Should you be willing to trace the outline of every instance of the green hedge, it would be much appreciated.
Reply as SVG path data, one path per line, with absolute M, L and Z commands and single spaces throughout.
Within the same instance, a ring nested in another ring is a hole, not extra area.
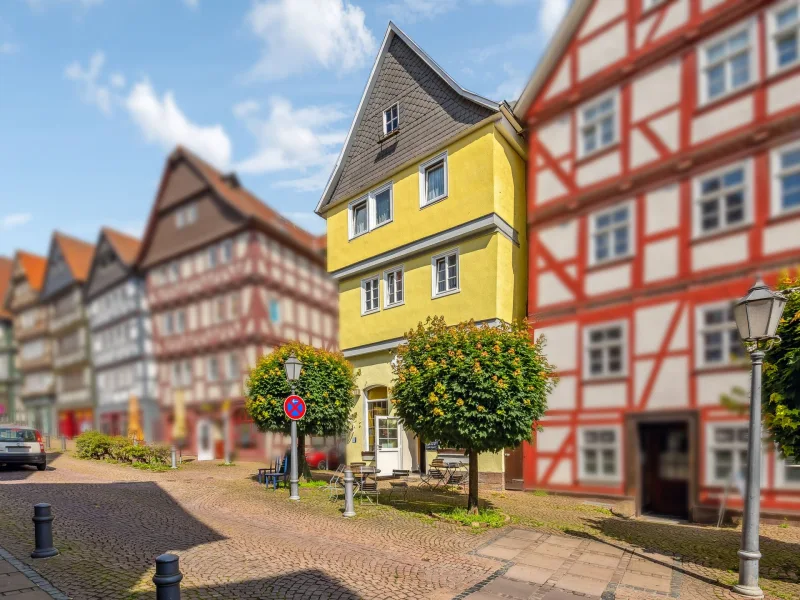
M 128 438 L 117 436 L 110 436 L 94 431 L 80 434 L 76 439 L 76 453 L 79 458 L 100 460 L 109 459 L 125 463 L 155 465 L 170 465 L 170 447 L 162 445 L 144 445 L 134 446 Z

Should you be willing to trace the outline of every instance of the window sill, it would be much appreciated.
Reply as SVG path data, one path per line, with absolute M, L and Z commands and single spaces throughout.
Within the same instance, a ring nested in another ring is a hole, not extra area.
M 371 230 L 367 230 L 367 231 L 354 235 L 351 237 L 349 237 L 348 241 L 351 241 L 364 236 L 368 234 L 370 231 Z
M 728 92 L 711 100 L 708 100 L 698 103 L 693 116 L 699 116 L 716 108 L 722 104 L 736 100 L 752 92 L 759 83 L 758 79 L 744 86 Z
M 766 78 L 766 83 L 772 83 L 777 80 L 794 75 L 800 70 L 800 58 L 791 64 L 772 68 Z
M 361 317 L 366 316 L 380 312 L 380 308 L 379 308 L 368 311 L 365 311 L 361 313 Z
M 426 203 L 421 203 L 420 206 L 420 210 L 421 210 L 430 206 L 436 204 L 445 200 L 448 198 L 448 194 L 434 200 L 432 200 Z
M 384 310 L 387 310 L 405 305 L 404 299 L 403 301 L 394 303 L 392 304 L 388 304 L 384 305 Z
M 575 161 L 574 166 L 577 167 L 618 150 L 621 144 L 619 140 L 616 140 L 615 142 L 586 154 L 581 154 Z
M 601 384 L 608 384 L 627 383 L 628 378 L 627 374 L 614 375 L 604 376 L 584 377 L 580 383 L 584 385 Z
M 578 480 L 580 484 L 584 485 L 595 486 L 601 486 L 605 487 L 610 486 L 618 486 L 622 484 L 622 480 L 620 478 L 608 479 L 595 476 L 579 476 Z
M 780 223 L 791 220 L 796 219 L 800 216 L 800 206 L 787 209 L 785 209 L 771 215 L 766 223 L 769 225 L 772 224 Z
M 618 266 L 625 263 L 633 263 L 634 254 L 629 254 L 629 255 L 618 257 L 587 265 L 586 272 L 592 272 L 611 267 Z
M 389 139 L 398 135 L 400 131 L 400 130 L 399 126 L 398 128 L 393 130 L 392 132 L 383 134 L 378 138 L 378 143 L 381 144 Z
M 370 229 L 367 233 L 374 231 L 393 222 L 393 217 L 389 219 L 376 225 Z
M 437 293 L 432 295 L 432 299 L 435 299 L 451 295 L 456 294 L 460 292 L 460 288 L 452 290 L 450 290 L 445 292 Z
M 744 361 L 740 363 L 712 364 L 714 365 L 700 365 L 696 366 L 693 373 L 694 375 L 719 373 L 736 372 L 740 372 L 745 371 L 749 366 L 748 361 Z
M 695 234 L 690 242 L 691 245 L 701 244 L 707 242 L 721 239 L 722 238 L 748 231 L 753 226 L 751 221 L 746 222 L 735 226 L 717 230 L 707 234 Z

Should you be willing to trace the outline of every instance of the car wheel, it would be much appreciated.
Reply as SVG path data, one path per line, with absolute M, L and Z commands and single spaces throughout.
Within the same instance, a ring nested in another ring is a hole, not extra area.
M 37 464 L 36 467 L 38 471 L 45 471 L 47 465 L 45 464 Z
M 327 468 L 327 464 L 325 460 L 322 460 L 318 463 L 317 468 L 319 470 L 326 470 Z

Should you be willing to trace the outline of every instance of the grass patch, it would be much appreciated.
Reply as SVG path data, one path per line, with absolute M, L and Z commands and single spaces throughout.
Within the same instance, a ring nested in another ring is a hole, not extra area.
M 222 462 L 224 463 L 218 463 L 217 466 L 224 467 L 231 467 L 236 466 L 236 464 L 232 462 L 230 463 L 226 463 Z
M 480 509 L 477 514 L 471 514 L 465 508 L 459 507 L 453 507 L 444 509 L 434 515 L 440 519 L 474 527 L 491 527 L 496 528 L 501 527 L 506 524 L 506 515 L 494 509 Z
M 141 463 L 131 463 L 128 465 L 136 469 L 144 470 L 152 472 L 163 472 L 171 470 L 171 467 L 166 465 L 161 464 Z
M 322 488 L 328 485 L 325 481 L 319 480 L 312 480 L 310 481 L 303 481 L 299 483 L 299 487 L 306 488 Z
M 538 489 L 531 492 L 533 496 L 542 497 L 548 496 L 548 492 L 546 490 Z

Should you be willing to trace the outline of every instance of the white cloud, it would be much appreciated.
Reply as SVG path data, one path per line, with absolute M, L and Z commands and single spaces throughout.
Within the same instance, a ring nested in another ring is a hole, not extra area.
M 516 34 L 499 43 L 490 45 L 473 51 L 476 62 L 486 62 L 487 60 L 506 55 L 523 50 L 532 50 L 536 45 L 541 34 L 535 33 L 528 33 Z
M 230 139 L 222 126 L 218 124 L 206 126 L 198 125 L 190 121 L 178 106 L 172 92 L 168 90 L 161 99 L 146 79 L 134 85 L 124 102 L 125 106 L 135 123 L 139 126 L 147 141 L 159 144 L 169 151 L 176 145 L 183 144 L 220 169 L 227 168 L 231 160 L 232 146 Z
M 540 0 L 538 19 L 538 26 L 542 33 L 549 39 L 558 27 L 569 6 L 571 0 Z
M 32 215 L 29 213 L 14 213 L 3 216 L 0 220 L 0 230 L 7 231 L 26 224 L 32 219 Z
M 252 115 L 260 109 L 260 105 L 257 101 L 250 99 L 238 103 L 234 105 L 232 111 L 235 117 L 242 119 Z
M 498 86 L 490 97 L 498 101 L 505 100 L 516 100 L 522 91 L 528 78 L 526 73 L 522 72 L 517 69 L 510 63 L 504 63 L 503 67 L 506 77 Z
M 122 88 L 125 86 L 126 81 L 125 76 L 118 72 L 116 72 L 111 75 L 110 80 L 111 85 L 117 89 Z
M 296 108 L 285 98 L 274 96 L 268 100 L 268 115 L 263 119 L 252 114 L 244 119 L 246 125 L 256 139 L 259 147 L 255 154 L 237 165 L 237 169 L 246 173 L 265 173 L 293 169 L 307 170 L 322 167 L 329 167 L 335 159 L 338 148 L 346 136 L 346 130 L 332 130 L 330 127 L 345 117 L 345 113 L 333 106 L 311 106 L 303 108 Z
M 183 3 L 188 7 L 193 10 L 195 10 L 199 8 L 199 0 L 183 0 Z
M 7 55 L 14 54 L 18 52 L 20 48 L 18 44 L 17 44 L 8 41 L 0 43 L 0 55 Z
M 85 101 L 98 107 L 105 114 L 110 115 L 112 111 L 112 99 L 109 87 L 98 82 L 105 60 L 104 52 L 98 51 L 92 55 L 86 68 L 81 67 L 78 61 L 71 63 L 65 70 L 65 77 L 70 80 L 78 83 L 82 88 L 82 94 Z
M 245 19 L 249 27 L 264 43 L 263 55 L 248 75 L 254 79 L 280 79 L 313 67 L 321 67 L 339 72 L 346 72 L 362 67 L 375 53 L 376 42 L 372 34 L 365 24 L 365 15 L 362 9 L 346 0 L 306 0 L 299 2 L 292 0 L 257 1 Z

